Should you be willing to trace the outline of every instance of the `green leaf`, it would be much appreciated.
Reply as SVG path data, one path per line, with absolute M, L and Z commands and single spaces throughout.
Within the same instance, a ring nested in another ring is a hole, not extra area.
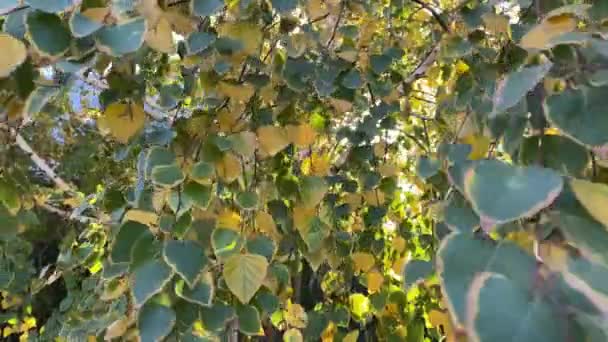
M 416 283 L 427 278 L 429 276 L 434 272 L 434 263 L 430 261 L 413 259 L 413 260 L 408 261 L 403 270 L 404 284 L 406 290 L 411 286 Z
M 187 50 L 189 55 L 197 54 L 207 49 L 216 41 L 217 37 L 215 34 L 206 32 L 194 32 L 188 36 L 186 42 Z M 217 0 L 207 0 L 210 1 L 219 1 Z
M 194 164 L 191 171 L 191 175 L 192 179 L 193 179 L 200 182 L 201 181 L 209 180 L 215 173 L 215 168 L 211 163 L 203 162 L 199 162 L 195 164 Z
M 275 246 L 275 242 L 270 238 L 264 235 L 256 235 L 256 236 L 248 240 L 247 239 L 246 248 L 249 253 L 261 255 L 265 257 L 270 262 L 274 255 L 276 247 Z
M 214 229 L 211 235 L 211 242 L 214 253 L 217 258 L 226 258 L 233 255 L 239 253 L 242 247 L 243 243 L 243 239 L 238 231 L 232 229 L 219 227 Z
M 143 43 L 147 26 L 144 18 L 135 18 L 118 25 L 104 27 L 98 31 L 96 38 L 98 49 L 112 56 L 119 56 L 137 51 Z
M 553 169 L 565 175 L 576 176 L 581 176 L 589 164 L 590 160 L 589 155 L 584 147 L 563 136 L 553 135 L 546 135 L 541 138 L 536 136 L 526 138 L 522 143 L 519 155 L 520 162 L 525 165 L 531 165 L 537 163 L 542 156 L 543 165 Z
M 61 12 L 67 9 L 74 4 L 72 0 L 51 0 L 53 1 L 45 0 L 25 0 L 26 4 L 30 6 L 31 8 L 39 10 L 50 13 L 56 13 Z
M 578 257 L 568 257 L 567 262 L 566 269 L 562 271 L 565 282 L 573 289 L 582 295 L 597 308 L 598 312 L 602 312 L 605 314 L 608 303 L 608 268 L 600 264 Z
M 175 284 L 175 293 L 180 297 L 189 302 L 197 304 L 206 307 L 210 307 L 212 303 L 214 295 L 214 288 L 212 275 L 210 273 L 206 273 L 200 277 L 202 278 L 195 285 L 190 287 L 186 286 L 184 281 L 178 280 Z
M 134 270 L 148 262 L 150 260 L 161 256 L 162 250 L 162 243 L 150 232 L 145 232 L 136 240 L 131 249 L 130 270 Z
M 454 192 L 444 210 L 443 217 L 445 224 L 453 230 L 466 231 L 470 231 L 479 226 L 480 222 L 479 216 L 474 211 L 471 206 L 461 194 L 457 192 Z
M 137 222 L 129 221 L 121 225 L 112 245 L 110 258 L 111 257 L 113 263 L 130 262 L 131 258 L 131 251 L 135 243 L 140 237 L 146 233 L 149 233 L 149 229 L 147 226 Z
M 71 39 L 70 31 L 64 24 L 59 16 L 39 11 L 33 11 L 28 14 L 26 21 L 26 25 L 30 40 L 38 52 L 47 57 L 57 57 L 64 54 L 68 50 Z
M 237 204 L 243 209 L 248 210 L 252 210 L 257 208 L 259 199 L 257 193 L 253 191 L 245 191 L 237 194 L 236 199 Z
M 201 307 L 201 313 L 200 317 L 206 330 L 213 331 L 219 331 L 225 328 L 225 324 L 230 320 L 236 315 L 234 308 L 222 302 L 216 302 L 209 308 Z
M 224 5 L 224 1 L 220 0 L 192 0 L 191 7 L 192 14 L 199 16 L 210 16 L 215 14 L 220 11 L 220 10 Z
M 238 254 L 229 257 L 224 264 L 223 275 L 226 284 L 232 293 L 238 298 L 240 302 L 244 304 L 248 303 L 260 287 L 266 275 L 268 267 L 268 262 L 263 256 L 252 254 Z
M 418 160 L 416 170 L 418 176 L 424 180 L 425 180 L 433 176 L 438 172 L 441 165 L 439 161 L 435 159 L 432 159 L 426 156 L 421 156 Z
M 0 0 L 0 13 L 7 13 L 13 10 L 19 6 L 21 1 L 19 0 Z
M 51 87 L 41 86 L 36 88 L 29 95 L 23 110 L 24 115 L 30 118 L 36 118 L 37 114 L 40 113 L 47 103 L 49 103 L 59 92 L 61 88 L 55 87 Z
M 151 176 L 152 181 L 157 185 L 170 188 L 178 185 L 184 181 L 185 176 L 179 166 L 175 164 L 169 165 L 163 165 L 157 166 L 152 169 Z
M 497 242 L 490 240 L 477 238 L 471 233 L 461 233 L 455 232 L 444 238 L 437 253 L 437 271 L 441 284 L 441 289 L 444 296 L 454 323 L 458 326 L 464 326 L 466 319 L 466 298 L 472 283 L 478 273 L 486 271 L 502 274 L 515 283 L 524 286 L 531 284 L 536 273 L 536 260 L 517 247 L 513 243 L 506 241 Z
M 608 231 L 605 226 L 592 219 L 585 217 L 571 215 L 561 212 L 559 214 L 560 231 L 562 231 L 567 241 L 575 246 L 586 258 L 602 264 L 608 268 L 608 251 L 605 246 L 608 246 Z
M 382 54 L 384 55 L 371 55 L 370 58 L 370 64 L 372 69 L 376 74 L 380 74 L 386 71 L 390 66 L 392 62 L 392 58 L 390 56 L 386 55 Z
M 271 0 L 272 5 L 275 10 L 280 13 L 286 13 L 291 11 L 296 8 L 298 4 L 297 0 Z
M 174 164 L 176 159 L 175 154 L 171 151 L 165 148 L 159 147 L 152 147 L 147 151 L 145 163 L 145 174 L 148 179 L 151 175 L 152 171 L 156 166 L 170 165 Z
M 70 18 L 69 22 L 69 26 L 73 36 L 77 38 L 80 38 L 88 36 L 96 32 L 104 26 L 103 22 L 99 22 L 91 19 L 80 12 L 74 12 Z
M 553 311 L 552 305 L 540 297 L 531 295 L 521 284 L 515 283 L 503 275 L 494 273 L 485 272 L 478 275 L 474 281 L 469 294 L 469 303 L 470 317 L 467 323 L 467 332 L 474 340 L 482 342 L 499 341 L 542 341 L 546 342 L 565 341 L 560 318 L 558 313 Z M 501 306 L 499 311 L 497 305 Z
M 140 309 L 138 317 L 138 324 L 139 335 L 141 342 L 154 342 L 163 340 L 172 330 L 176 320 L 176 313 L 169 307 L 154 303 L 148 303 Z
M 170 240 L 165 242 L 163 252 L 164 259 L 173 269 L 177 273 L 187 282 L 190 287 L 193 287 L 199 276 L 204 270 L 208 263 L 208 259 L 204 252 L 203 248 L 196 242 L 188 240 L 178 241 L 180 240 Z
M 195 207 L 202 208 L 207 208 L 211 199 L 212 195 L 212 187 L 208 185 L 204 185 L 194 182 L 188 182 L 183 186 L 183 190 L 182 195 L 187 200 L 193 203 Z
M 350 89 L 357 89 L 361 87 L 363 83 L 363 81 L 360 72 L 356 69 L 352 68 L 349 72 L 346 73 L 342 80 L 342 85 L 347 88 Z
M 554 64 L 549 62 L 536 66 L 526 67 L 514 72 L 510 73 L 497 83 L 496 89 L 494 94 L 493 103 L 493 108 L 490 117 L 494 117 L 517 105 L 525 95 L 535 87 L 545 76 Z
M 20 39 L 24 39 L 26 32 L 26 27 L 25 22 L 27 17 L 29 13 L 33 11 L 31 8 L 26 8 L 15 11 L 6 16 L 2 28 L 3 31 L 11 35 L 16 38 Z M 6 0 L 11 1 L 13 0 Z
M 527 167 L 512 166 L 496 160 L 485 160 L 479 162 L 476 166 L 466 171 L 464 185 L 466 196 L 471 202 L 473 208 L 480 217 L 482 229 L 490 229 L 496 224 L 506 223 L 524 217 L 529 217 L 551 204 L 561 191 L 563 186 L 563 179 L 553 171 L 533 166 Z
M 321 202 L 325 195 L 328 189 L 328 185 L 324 179 L 320 177 L 312 176 L 305 176 L 300 179 L 300 197 L 304 206 L 308 208 L 312 208 L 317 206 Z
M 564 133 L 578 142 L 587 146 L 596 147 L 602 146 L 608 143 L 608 137 L 605 133 L 608 128 L 608 116 L 605 115 L 605 96 L 608 87 L 596 88 L 581 86 L 576 89 L 568 89 L 556 95 L 551 96 L 546 100 L 547 118 L 550 122 Z
M 249 305 L 242 305 L 237 310 L 237 314 L 239 325 L 239 330 L 244 334 L 250 336 L 259 335 L 262 330 L 261 322 L 259 313 L 256 307 Z
M 154 259 L 136 269 L 133 274 L 133 282 L 131 288 L 135 306 L 140 307 L 150 298 L 154 295 L 160 292 L 165 285 L 173 276 L 173 269 L 162 260 Z

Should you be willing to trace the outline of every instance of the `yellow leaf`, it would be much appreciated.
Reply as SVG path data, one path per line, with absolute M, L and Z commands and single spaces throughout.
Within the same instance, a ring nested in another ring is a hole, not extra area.
M 156 224 L 158 217 L 155 212 L 146 211 L 138 209 L 131 209 L 125 214 L 124 221 L 133 221 L 141 223 L 148 226 Z
M 392 243 L 392 248 L 399 253 L 401 253 L 405 250 L 406 246 L 406 242 L 404 238 L 400 236 L 396 236 L 398 237 L 393 238 Z
M 248 83 L 239 84 L 223 81 L 218 84 L 217 90 L 223 95 L 231 99 L 241 102 L 247 102 L 252 97 L 255 92 L 254 86 Z
M 303 342 L 303 337 L 301 333 L 298 329 L 293 328 L 288 330 L 283 334 L 283 341 L 286 342 Z
M 174 45 L 172 30 L 169 22 L 164 18 L 160 18 L 158 22 L 155 27 L 150 27 L 146 33 L 145 38 L 146 44 L 158 52 L 170 54 L 176 51 L 175 43 Z
M 288 125 L 286 128 L 289 141 L 298 147 L 308 147 L 313 144 L 316 138 L 317 134 L 316 132 L 310 124 L 304 123 L 306 124 L 294 125 Z
M 289 145 L 289 140 L 285 131 L 282 127 L 274 126 L 263 126 L 258 128 L 257 132 L 258 140 L 259 141 L 261 150 L 270 156 L 273 156 L 282 150 Z
M 333 321 L 330 321 L 327 325 L 323 331 L 321 335 L 321 341 L 324 342 L 333 342 L 334 340 L 334 336 L 337 329 Z
M 98 127 L 101 131 L 110 135 L 116 140 L 122 143 L 127 143 L 131 137 L 137 133 L 143 128 L 145 120 L 145 114 L 141 105 L 133 103 L 129 104 L 123 103 L 113 103 L 108 106 L 103 114 L 98 121 Z
M 403 268 L 407 260 L 407 257 L 402 257 L 404 258 L 397 259 L 393 264 L 391 268 L 395 274 L 400 275 L 402 274 Z
M 303 307 L 299 304 L 294 304 L 289 301 L 287 303 L 287 309 L 284 315 L 285 320 L 290 327 L 301 328 L 305 328 L 308 322 L 308 318 L 306 312 Z
M 363 203 L 363 198 L 361 194 L 359 193 L 346 193 L 343 198 L 343 201 L 349 205 L 351 209 L 352 210 L 356 210 L 360 208 Z
M 81 14 L 86 17 L 90 20 L 99 23 L 103 23 L 108 15 L 110 14 L 110 8 L 108 7 L 99 7 L 95 8 L 91 8 L 84 10 Z
M 381 141 L 379 142 L 378 142 L 373 145 L 374 156 L 378 158 L 383 158 L 383 157 L 386 153 L 387 144 L 385 142 Z
M 387 163 L 380 165 L 378 168 L 378 172 L 384 177 L 388 177 L 397 176 L 400 172 L 400 170 L 399 166 L 393 163 Z
M 429 318 L 429 322 L 432 326 L 437 328 L 443 325 L 443 331 L 445 332 L 446 340 L 448 342 L 455 342 L 456 340 L 452 324 L 448 314 L 445 312 L 437 310 L 433 310 L 428 314 Z
M 525 49 L 545 49 L 551 47 L 551 40 L 563 34 L 571 32 L 576 28 L 577 24 L 576 19 L 566 14 L 548 18 L 543 21 L 534 27 L 523 36 L 520 42 L 521 47 Z
M 149 25 L 154 26 L 158 21 L 161 16 L 162 16 L 163 12 L 159 5 L 159 0 L 141 0 L 138 5 L 138 10 L 141 15 L 145 17 Z
M 217 29 L 220 36 L 231 39 L 241 41 L 243 48 L 243 50 L 238 52 L 246 55 L 257 55 L 263 39 L 263 34 L 259 25 L 242 21 L 244 22 L 226 22 L 220 25 Z
M 306 11 L 308 16 L 310 20 L 313 20 L 321 17 L 327 14 L 328 12 L 327 7 L 324 2 L 323 0 L 308 0 L 308 1 L 306 5 Z
M 258 211 L 255 217 L 255 221 L 256 225 L 261 232 L 265 234 L 278 241 L 280 237 L 280 233 L 278 232 L 277 227 L 272 217 L 269 213 L 262 211 Z
M 296 205 L 293 209 L 293 217 L 294 225 L 299 231 L 304 232 L 309 228 L 311 220 L 314 218 L 316 212 L 316 208 L 307 208 L 300 205 Z
M 472 148 L 468 158 L 472 160 L 477 160 L 481 159 L 486 158 L 491 142 L 490 138 L 483 135 L 475 134 L 474 134 L 463 137 L 461 140 L 462 143 L 471 145 Z
M 320 154 L 314 151 L 311 156 L 303 161 L 301 167 L 302 173 L 306 175 L 323 176 L 327 176 L 330 170 L 331 166 L 328 154 Z
M 226 284 L 232 293 L 238 298 L 240 302 L 244 304 L 248 303 L 255 294 L 262 284 L 266 276 L 268 267 L 268 263 L 266 258 L 260 255 L 254 254 L 237 254 L 228 257 L 224 264 L 223 275 Z
M 374 270 L 366 274 L 367 285 L 369 293 L 374 293 L 379 291 L 382 286 L 384 282 L 384 278 L 383 274 L 382 274 L 376 270 Z
M 378 189 L 374 189 L 376 190 L 371 190 L 364 192 L 364 198 L 366 202 L 370 205 L 375 206 L 379 206 L 385 203 L 385 197 L 384 192 Z
M 571 187 L 580 203 L 585 207 L 591 216 L 606 227 L 608 227 L 608 202 L 608 185 L 598 183 L 594 183 L 582 180 L 575 179 L 571 179 L 570 182 Z
M 544 264 L 548 266 L 551 270 L 559 272 L 566 271 L 568 267 L 568 257 L 569 257 L 567 249 L 555 243 L 548 241 L 539 241 L 537 248 L 537 253 L 538 257 L 542 260 Z
M 227 183 L 230 183 L 237 179 L 241 175 L 242 169 L 241 160 L 232 153 L 226 153 L 220 161 L 216 162 L 215 166 L 218 177 Z
M 357 252 L 353 254 L 352 253 L 351 258 L 354 264 L 354 267 L 355 271 L 359 271 L 364 273 L 368 271 L 374 266 L 375 262 L 374 256 L 369 253 L 361 252 Z
M 27 51 L 25 45 L 19 40 L 6 33 L 0 33 L 0 45 L 2 48 L 3 52 L 0 56 L 0 78 L 8 77 L 14 70 L 24 62 L 27 56 Z
M 219 112 L 217 117 L 219 125 L 219 130 L 222 132 L 230 132 L 239 131 L 242 124 L 239 124 L 239 120 L 241 117 L 242 112 L 241 108 L 232 108 L 232 110 L 224 109 Z
M 216 227 L 218 227 L 236 230 L 240 230 L 241 218 L 238 213 L 228 209 L 222 209 L 218 214 L 216 221 Z
M 482 17 L 484 24 L 488 31 L 492 33 L 497 34 L 503 33 L 509 35 L 510 35 L 510 31 L 509 18 L 506 16 L 493 13 L 485 13 Z
M 359 334 L 359 330 L 354 330 L 350 332 L 343 338 L 342 342 L 357 342 L 358 340 Z

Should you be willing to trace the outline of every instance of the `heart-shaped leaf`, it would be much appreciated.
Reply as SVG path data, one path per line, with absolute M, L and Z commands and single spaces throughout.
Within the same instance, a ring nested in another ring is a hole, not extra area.
M 203 248 L 197 243 L 193 241 L 187 240 L 180 241 L 176 240 L 170 240 L 165 242 L 163 250 L 163 255 L 165 260 L 173 269 L 177 273 L 187 282 L 190 287 L 193 287 L 199 276 L 204 270 L 208 262 L 208 259 L 204 252 Z
M 172 278 L 173 272 L 172 268 L 162 260 L 157 259 L 153 259 L 142 265 L 135 270 L 133 274 L 133 281 L 131 289 L 133 296 L 135 307 L 141 307 L 150 298 L 157 293 L 161 291 L 165 284 Z
M 268 268 L 268 262 L 264 256 L 253 254 L 238 254 L 229 257 L 224 264 L 223 275 L 225 282 L 232 293 L 238 298 L 240 302 L 244 304 L 248 303 L 255 294 L 262 284 Z
M 529 217 L 552 203 L 562 190 L 563 184 L 562 177 L 551 170 L 533 166 L 529 167 L 518 167 L 494 160 L 485 160 L 466 171 L 464 179 L 464 188 L 466 196 L 470 201 L 474 209 L 481 219 L 482 227 L 487 230 L 493 225 L 509 222 L 524 217 Z

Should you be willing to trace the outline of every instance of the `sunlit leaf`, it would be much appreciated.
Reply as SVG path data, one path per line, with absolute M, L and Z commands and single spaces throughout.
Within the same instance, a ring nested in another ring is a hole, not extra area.
M 266 260 L 263 256 L 252 254 L 238 254 L 228 258 L 224 265 L 223 276 L 230 291 L 238 298 L 241 303 L 248 303 L 260 287 L 266 275 L 268 264 Z
M 119 142 L 126 143 L 143 128 L 145 121 L 145 114 L 141 105 L 134 103 L 113 103 L 107 107 L 105 111 L 98 121 L 98 127 L 102 132 L 106 132 Z

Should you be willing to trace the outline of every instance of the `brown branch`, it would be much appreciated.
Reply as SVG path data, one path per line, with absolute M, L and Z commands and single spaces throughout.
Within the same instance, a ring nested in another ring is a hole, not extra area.
M 328 42 L 326 48 L 329 49 L 335 38 L 337 31 L 338 27 L 343 16 L 346 5 L 345 0 L 342 0 L 340 10 L 335 24 L 333 28 L 332 33 Z
M 424 9 L 428 10 L 441 27 L 442 28 L 444 32 L 449 33 L 451 32 L 448 25 L 438 12 L 431 6 L 425 2 L 421 0 L 411 0 L 414 2 L 418 4 L 424 8 Z

